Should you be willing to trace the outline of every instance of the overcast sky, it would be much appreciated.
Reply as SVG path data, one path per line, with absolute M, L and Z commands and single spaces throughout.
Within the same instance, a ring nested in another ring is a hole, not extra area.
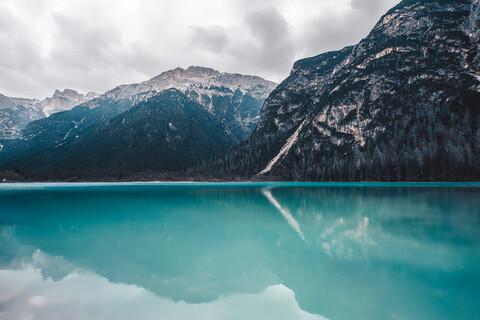
M 82 92 L 92 91 L 103 92 L 120 84 L 143 81 L 169 69 L 194 65 L 212 67 L 221 71 L 258 75 L 278 83 L 287 76 L 295 60 L 356 43 L 367 34 L 381 16 L 400 0 L 129 0 L 0 0 L 0 93 L 10 96 L 43 98 L 53 94 L 54 89 L 72 88 Z

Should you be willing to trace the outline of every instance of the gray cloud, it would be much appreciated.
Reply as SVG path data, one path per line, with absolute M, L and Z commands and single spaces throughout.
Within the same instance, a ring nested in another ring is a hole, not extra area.
M 276 45 L 285 41 L 289 34 L 288 25 L 285 19 L 275 7 L 269 7 L 258 11 L 251 12 L 246 15 L 246 19 L 247 25 L 253 35 L 257 37 L 265 46 Z
M 193 28 L 192 36 L 192 45 L 196 48 L 209 50 L 214 53 L 220 53 L 224 59 L 224 68 L 232 70 L 239 69 L 244 73 L 257 74 L 272 74 L 288 72 L 294 58 L 294 43 L 290 33 L 290 26 L 283 15 L 273 6 L 246 12 L 239 27 L 240 33 L 234 28 L 209 27 L 207 28 L 198 26 Z
M 0 6 L 0 75 L 0 91 L 4 88 L 7 92 L 20 93 L 19 87 L 23 86 L 28 88 L 41 86 L 38 76 L 42 71 L 43 67 L 42 58 L 39 54 L 41 46 L 38 39 L 32 39 L 28 36 L 29 32 L 23 22 L 7 11 L 1 10 Z M 29 78 L 25 75 L 31 75 Z
M 273 7 L 269 7 L 255 12 L 248 13 L 245 19 L 248 27 L 251 33 L 257 40 L 257 47 L 251 46 L 257 50 L 251 51 L 248 58 L 262 69 L 266 71 L 274 72 L 280 69 L 284 66 L 290 65 L 294 56 L 294 44 L 291 38 L 288 24 L 285 18 L 281 15 L 279 11 Z
M 197 46 L 204 49 L 217 53 L 222 52 L 225 47 L 229 42 L 225 28 L 218 26 L 209 26 L 205 27 L 199 26 L 195 26 L 197 27 L 192 27 L 193 31 L 191 39 L 193 46 Z
M 55 41 L 55 46 L 51 51 L 51 56 L 57 63 L 61 63 L 68 67 L 72 67 L 86 70 L 94 68 L 97 65 L 110 65 L 114 59 L 110 54 L 115 50 L 114 46 L 121 46 L 121 36 L 113 26 L 109 25 L 103 20 L 101 24 L 85 23 L 85 21 L 75 17 L 58 14 L 53 14 L 52 17 L 57 26 L 57 31 Z
M 215 68 L 222 71 L 255 74 L 274 81 L 280 81 L 287 76 L 295 60 L 356 43 L 365 36 L 383 13 L 400 0 L 281 0 L 167 0 L 163 1 L 147 0 L 128 1 L 116 0 L 1 0 L 0 6 L 0 93 L 7 95 L 42 98 L 53 93 L 55 89 L 72 88 L 83 92 L 90 91 L 103 92 L 119 84 L 143 81 L 164 71 L 178 66 L 201 65 Z
M 299 46 L 304 46 L 304 55 L 315 55 L 326 51 L 337 50 L 349 45 L 355 44 L 362 38 L 368 35 L 368 33 L 373 27 L 382 14 L 386 13 L 388 9 L 397 4 L 399 0 L 351 0 L 350 7 L 347 11 L 340 13 L 330 10 L 321 11 L 318 15 L 309 20 L 307 23 L 306 31 L 300 41 Z
M 379 12 L 381 14 L 385 9 L 386 8 L 390 8 L 400 2 L 398 0 L 394 1 L 378 0 L 352 0 L 351 3 L 351 8 L 354 10 L 362 10 L 368 13 L 372 16 L 376 16 Z
M 247 70 L 252 70 L 251 73 L 255 73 L 274 74 L 281 70 L 285 72 L 284 68 L 290 68 L 294 55 L 294 44 L 290 35 L 288 23 L 278 10 L 273 7 L 269 7 L 256 11 L 252 11 L 247 13 L 244 19 L 245 27 L 249 32 L 244 35 L 244 38 L 237 41 L 232 41 L 233 45 L 229 47 L 227 51 L 230 56 Z

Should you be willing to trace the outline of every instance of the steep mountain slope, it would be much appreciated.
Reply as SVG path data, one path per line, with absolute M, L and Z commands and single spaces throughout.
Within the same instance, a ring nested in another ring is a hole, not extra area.
M 226 130 L 234 136 L 237 143 L 247 137 L 255 127 L 259 119 L 259 111 L 265 99 L 274 88 L 276 84 L 255 76 L 248 76 L 236 74 L 222 73 L 212 69 L 200 67 L 190 67 L 186 70 L 179 68 L 165 72 L 156 77 L 141 83 L 120 86 L 86 103 L 80 105 L 67 112 L 57 113 L 47 118 L 32 122 L 22 131 L 20 139 L 5 144 L 3 153 L 0 152 L 0 159 L 9 160 L 21 157 L 64 142 L 70 136 L 82 136 L 94 128 L 126 111 L 136 104 L 147 100 L 166 89 L 175 88 L 202 105 L 224 125 Z
M 382 17 L 368 36 L 356 45 L 296 62 L 289 77 L 278 86 L 267 99 L 261 112 L 261 120 L 249 139 L 206 170 L 220 172 L 225 175 L 254 176 L 259 179 L 355 180 L 478 180 L 480 176 L 480 39 L 479 0 L 458 1 L 446 0 L 409 0 L 402 2 Z
M 107 176 L 119 177 L 136 172 L 180 170 L 195 165 L 202 160 L 216 156 L 230 148 L 235 138 L 231 133 L 225 131 L 224 125 L 201 105 L 175 89 L 168 89 L 144 102 L 139 103 L 127 111 L 94 128 L 83 136 L 71 136 L 61 143 L 13 163 L 31 176 L 64 179 L 72 176 L 101 178 Z
M 77 105 L 86 102 L 99 96 L 99 94 L 91 92 L 85 95 L 70 89 L 65 89 L 63 92 L 58 90 L 55 91 L 54 95 L 43 100 L 16 98 L 11 98 L 0 94 L 0 141 L 6 139 L 14 139 L 19 137 L 20 131 L 24 129 L 29 123 L 35 120 L 47 117 L 53 113 L 68 110 Z

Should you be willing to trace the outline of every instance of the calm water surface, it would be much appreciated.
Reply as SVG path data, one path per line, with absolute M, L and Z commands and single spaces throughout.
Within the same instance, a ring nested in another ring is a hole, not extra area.
M 314 319 L 348 320 L 355 319 L 480 319 L 480 184 L 265 184 L 0 184 L 0 319 L 153 319 L 172 320 L 273 319 L 277 320 Z

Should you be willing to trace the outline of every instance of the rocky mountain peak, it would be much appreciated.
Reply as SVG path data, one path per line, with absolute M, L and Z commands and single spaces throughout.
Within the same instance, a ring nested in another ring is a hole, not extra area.
M 261 78 L 257 76 L 252 76 L 237 74 L 225 73 L 209 68 L 192 66 L 186 69 L 178 68 L 164 72 L 157 76 L 148 80 L 138 83 L 123 85 L 117 87 L 105 93 L 102 97 L 115 100 L 124 99 L 140 93 L 153 92 L 159 92 L 171 88 L 175 88 L 188 95 L 201 104 L 205 104 L 205 99 L 210 101 L 213 96 L 232 96 L 238 90 L 243 94 L 247 94 L 256 99 L 265 99 L 272 90 L 276 87 L 276 83 Z M 94 108 L 98 106 L 99 101 L 84 105 L 89 108 Z
M 53 97 L 57 97 L 74 96 L 83 96 L 76 91 L 72 89 L 68 89 L 68 88 L 61 91 L 57 89 L 56 89 L 53 95 Z
M 184 69 L 183 74 L 187 75 L 187 76 L 203 78 L 209 77 L 216 76 L 220 74 L 220 72 L 214 69 L 210 68 L 203 67 L 197 66 L 190 66 L 185 71 Z
M 92 92 L 87 95 L 81 94 L 76 91 L 72 89 L 67 88 L 62 91 L 56 89 L 52 97 L 48 97 L 44 100 L 38 101 L 35 104 L 36 107 L 43 111 L 46 116 L 56 112 L 68 110 L 75 106 L 88 101 L 95 98 L 100 95 Z
M 155 77 L 151 80 L 163 80 L 172 78 L 181 79 L 203 79 L 211 77 L 218 76 L 220 72 L 211 68 L 202 67 L 196 66 L 191 66 L 186 69 L 179 67 L 172 70 L 166 71 Z
M 52 97 L 48 97 L 43 100 L 18 98 L 12 98 L 4 96 L 0 94 L 0 124 L 0 139 L 13 139 L 18 137 L 21 130 L 29 123 L 35 120 L 47 117 L 54 113 L 69 110 L 75 106 L 101 96 L 97 93 L 91 92 L 86 95 L 78 93 L 77 91 L 70 89 L 65 89 L 62 91 L 56 89 Z

